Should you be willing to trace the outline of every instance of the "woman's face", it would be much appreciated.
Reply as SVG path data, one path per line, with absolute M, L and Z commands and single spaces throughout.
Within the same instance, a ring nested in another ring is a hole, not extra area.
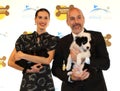
M 37 30 L 46 30 L 46 29 L 49 24 L 50 19 L 49 14 L 45 11 L 39 11 L 37 15 L 37 17 L 35 17 L 35 23 L 37 26 Z

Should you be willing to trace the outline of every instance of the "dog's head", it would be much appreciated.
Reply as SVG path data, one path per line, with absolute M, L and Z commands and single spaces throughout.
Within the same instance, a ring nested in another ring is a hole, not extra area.
M 78 45 L 80 46 L 81 50 L 85 51 L 90 50 L 91 46 L 90 44 L 91 38 L 89 33 L 82 33 L 82 35 L 76 37 L 76 40 L 75 40 Z

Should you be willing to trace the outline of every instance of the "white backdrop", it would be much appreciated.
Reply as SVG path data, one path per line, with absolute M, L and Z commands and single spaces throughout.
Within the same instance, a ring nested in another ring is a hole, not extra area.
M 119 0 L 49 0 L 51 1 L 45 0 L 0 0 L 0 62 L 2 61 L 1 58 L 6 55 L 6 60 L 3 62 L 7 65 L 4 67 L 1 67 L 1 62 L 0 65 L 0 91 L 19 91 L 19 87 L 21 82 L 22 76 L 22 72 L 16 70 L 8 66 L 7 64 L 9 56 L 12 51 L 14 47 L 15 42 L 19 35 L 25 31 L 31 32 L 36 30 L 35 27 L 34 18 L 35 10 L 39 8 L 46 8 L 50 11 L 51 15 L 51 20 L 48 28 L 47 29 L 49 33 L 60 36 L 61 37 L 69 33 L 70 31 L 69 27 L 68 27 L 64 18 L 66 18 L 64 16 L 58 17 L 55 16 L 56 10 L 56 6 L 59 5 L 63 7 L 65 6 L 68 7 L 71 5 L 81 8 L 85 16 L 86 21 L 85 23 L 85 27 L 92 30 L 96 31 L 100 31 L 104 34 L 102 35 L 111 34 L 112 36 L 113 37 L 109 40 L 112 44 L 111 46 L 107 47 L 108 49 L 111 61 L 111 65 L 109 70 L 105 71 L 104 70 L 104 74 L 108 90 L 109 91 L 120 91 L 120 89 L 118 83 L 120 80 L 120 72 L 118 71 L 120 68 L 119 63 L 119 54 L 118 50 L 119 50 L 120 43 L 118 43 L 119 39 L 119 29 L 120 13 L 119 8 L 120 8 L 119 4 Z M 60 91 L 61 81 L 58 79 L 54 77 L 55 87 L 56 87 L 56 91 Z M 4 11 L 1 9 L 6 7 L 6 5 L 10 5 L 8 10 L 9 14 L 7 17 L 5 14 L 1 14 Z

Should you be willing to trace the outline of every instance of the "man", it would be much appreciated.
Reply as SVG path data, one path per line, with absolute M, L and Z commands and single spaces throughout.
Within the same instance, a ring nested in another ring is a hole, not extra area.
M 74 7 L 69 10 L 67 14 L 67 21 L 68 26 L 70 26 L 72 33 L 67 35 L 60 39 L 60 40 L 57 46 L 53 63 L 52 70 L 53 75 L 57 77 L 61 80 L 62 80 L 62 84 L 61 91 L 107 91 L 106 85 L 102 71 L 102 70 L 106 70 L 108 69 L 110 65 L 110 61 L 109 56 L 105 43 L 104 39 L 101 33 L 96 31 L 89 31 L 84 28 L 84 23 L 85 21 L 84 16 L 81 10 L 77 8 Z M 81 52 L 77 50 L 70 50 L 69 48 L 75 37 L 76 36 L 82 32 L 86 32 L 91 34 L 91 40 L 90 45 L 91 43 L 91 50 L 90 48 L 91 58 L 90 56 L 89 60 L 85 59 L 84 58 L 85 64 L 83 71 L 80 73 L 75 72 L 78 71 L 79 67 L 79 66 L 71 68 L 72 72 L 72 73 L 70 76 L 66 74 L 69 72 L 65 69 L 65 67 L 67 63 L 67 59 L 70 52 L 72 60 L 72 61 L 76 61 L 76 55 Z

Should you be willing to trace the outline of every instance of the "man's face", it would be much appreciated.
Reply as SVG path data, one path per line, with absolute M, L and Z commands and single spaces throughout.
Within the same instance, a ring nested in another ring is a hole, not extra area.
M 78 34 L 83 30 L 84 22 L 84 17 L 81 11 L 77 9 L 71 9 L 67 17 L 67 23 L 71 28 L 73 33 Z

